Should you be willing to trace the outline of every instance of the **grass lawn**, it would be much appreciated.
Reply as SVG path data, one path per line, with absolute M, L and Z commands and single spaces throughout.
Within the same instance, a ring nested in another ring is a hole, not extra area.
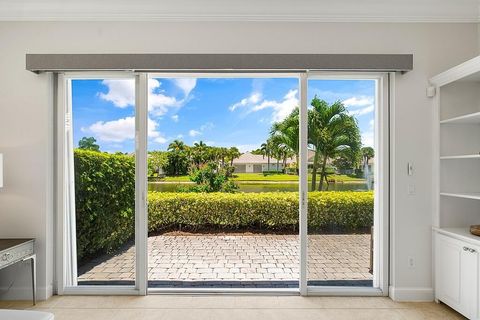
M 294 175 L 282 174 L 270 174 L 264 175 L 260 173 L 238 173 L 234 175 L 233 180 L 238 181 L 273 181 L 277 182 L 290 181 L 298 181 L 298 176 Z M 364 179 L 349 176 L 345 175 L 330 175 L 328 180 L 334 180 L 344 182 L 350 182 L 363 181 Z M 161 181 L 172 182 L 186 182 L 190 181 L 188 176 L 184 176 L 172 177 L 170 176 Z M 313 175 L 309 174 L 309 182 L 311 179 Z M 317 174 L 317 180 L 321 177 Z

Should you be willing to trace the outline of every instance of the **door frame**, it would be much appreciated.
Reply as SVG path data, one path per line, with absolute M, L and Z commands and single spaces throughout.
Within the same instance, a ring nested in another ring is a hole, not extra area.
M 244 72 L 218 73 L 211 72 L 199 73 L 182 72 L 178 73 L 139 73 L 119 71 L 117 72 L 70 72 L 58 74 L 55 78 L 55 100 L 56 190 L 56 268 L 55 277 L 57 294 L 85 295 L 90 294 L 98 295 L 102 294 L 145 295 L 149 293 L 234 293 L 257 294 L 278 294 L 371 296 L 388 295 L 389 267 L 389 252 L 390 148 L 389 110 L 393 107 L 393 97 L 394 73 L 374 72 L 288 72 L 282 73 Z M 300 260 L 299 288 L 285 289 L 192 289 L 174 288 L 168 289 L 148 288 L 148 250 L 147 159 L 148 79 L 154 77 L 184 77 L 207 78 L 217 77 L 230 78 L 297 78 L 299 82 L 300 120 L 299 238 L 300 244 L 299 256 Z M 307 264 L 308 250 L 307 212 L 308 208 L 307 145 L 308 125 L 308 79 L 335 79 L 340 80 L 365 79 L 377 81 L 376 89 L 375 138 L 376 151 L 379 160 L 376 164 L 375 177 L 376 184 L 374 202 L 374 237 L 379 240 L 375 242 L 374 255 L 374 288 L 354 287 L 308 286 Z M 71 280 L 71 273 L 67 269 L 72 267 L 72 253 L 65 245 L 68 235 L 72 233 L 66 227 L 68 196 L 66 192 L 66 173 L 68 162 L 68 146 L 66 136 L 66 127 L 71 121 L 69 81 L 73 79 L 105 79 L 108 78 L 135 79 L 135 119 L 136 123 L 135 134 L 136 171 L 135 194 L 135 237 L 136 257 L 135 286 L 76 286 Z
M 367 296 L 388 296 L 389 278 L 389 228 L 390 204 L 390 111 L 393 107 L 392 95 L 394 82 L 393 81 L 394 73 L 380 72 L 329 72 L 316 71 L 307 73 L 307 80 L 372 80 L 376 81 L 375 90 L 375 103 L 374 138 L 375 162 L 374 179 L 375 183 L 374 194 L 374 242 L 373 287 L 348 287 L 326 286 L 307 286 L 306 295 L 329 295 L 352 296 L 358 295 Z M 307 247 L 308 235 L 301 237 L 301 247 Z M 308 260 L 302 260 L 300 269 L 307 269 Z

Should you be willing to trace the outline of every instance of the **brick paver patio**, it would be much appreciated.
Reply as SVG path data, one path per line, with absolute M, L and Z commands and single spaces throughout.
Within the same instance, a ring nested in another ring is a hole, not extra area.
M 149 281 L 165 281 L 169 280 L 182 281 L 286 281 L 298 280 L 299 276 L 298 254 L 299 248 L 298 235 L 201 235 L 164 235 L 148 237 L 149 261 L 148 273 Z M 372 276 L 369 272 L 370 244 L 370 234 L 347 235 L 309 235 L 308 266 L 309 280 L 371 280 Z M 112 280 L 121 281 L 134 280 L 134 247 L 130 245 L 116 255 L 100 257 L 79 268 L 78 283 L 84 282 Z

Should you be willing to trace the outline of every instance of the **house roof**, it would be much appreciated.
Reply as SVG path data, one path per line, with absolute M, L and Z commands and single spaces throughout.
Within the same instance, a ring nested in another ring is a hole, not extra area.
M 253 154 L 249 152 L 245 152 L 247 153 L 243 153 L 240 157 L 233 160 L 233 164 L 266 164 L 268 163 L 268 159 L 266 156 Z M 295 158 L 287 158 L 287 164 L 293 163 L 295 162 Z M 277 162 L 277 158 L 270 157 L 270 163 L 275 163 Z M 283 160 L 279 158 L 279 162 L 283 162 Z

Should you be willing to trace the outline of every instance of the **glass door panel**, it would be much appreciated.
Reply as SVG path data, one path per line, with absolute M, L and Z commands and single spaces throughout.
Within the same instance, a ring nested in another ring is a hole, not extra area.
M 373 283 L 373 240 L 372 236 L 374 217 L 374 194 L 375 146 L 374 141 L 376 102 L 376 81 L 369 79 L 325 78 L 309 78 L 308 85 L 308 228 L 307 281 L 309 286 L 358 286 L 371 287 Z
M 242 288 L 253 289 L 298 288 L 299 272 L 298 203 L 298 92 L 298 79 L 294 77 L 261 77 L 242 75 L 226 77 L 211 74 L 180 78 L 152 75 L 149 82 L 148 207 L 149 222 L 148 253 L 149 257 L 148 284 L 150 289 L 176 288 L 191 289 L 200 288 L 217 289 Z
M 135 285 L 135 121 L 135 82 L 134 78 L 74 79 L 69 80 L 72 135 L 71 136 L 71 156 L 73 160 L 74 190 L 70 200 L 74 203 L 71 210 L 74 217 L 71 222 L 73 238 L 72 254 L 77 262 L 73 267 L 73 275 L 78 285 Z

